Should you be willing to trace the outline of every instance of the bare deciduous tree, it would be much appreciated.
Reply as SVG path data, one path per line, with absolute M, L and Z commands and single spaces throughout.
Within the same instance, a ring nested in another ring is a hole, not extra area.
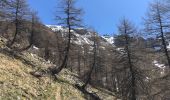
M 61 0 L 60 11 L 57 12 L 61 15 L 60 16 L 56 16 L 56 18 L 58 22 L 58 24 L 60 24 L 64 26 L 68 29 L 67 40 L 66 48 L 65 49 L 64 58 L 62 62 L 61 66 L 57 67 L 59 68 L 55 67 L 57 68 L 51 70 L 52 74 L 56 74 L 60 72 L 63 68 L 67 66 L 68 58 L 69 58 L 69 54 L 71 43 L 71 35 L 72 31 L 71 30 L 77 27 L 78 27 L 82 26 L 80 25 L 81 23 L 81 19 L 80 17 L 82 10 L 75 7 L 76 0 Z
M 169 20 L 170 15 L 169 0 L 158 0 L 153 2 L 152 2 L 149 7 L 149 10 L 146 17 L 144 21 L 145 21 L 145 29 L 147 33 L 151 33 L 151 35 L 156 35 L 161 42 L 161 46 L 163 51 L 163 53 L 166 59 L 165 59 L 168 66 L 170 69 L 170 57 L 168 51 L 169 53 L 167 46 L 167 33 L 169 33 L 170 31 L 170 18 Z M 159 96 L 162 99 L 168 98 L 170 97 L 166 94 L 169 93 L 169 88 L 166 87 L 169 87 L 169 74 L 170 76 L 169 69 L 166 74 L 165 72 L 165 76 L 161 77 L 162 76 L 157 76 L 156 78 L 152 79 L 152 87 L 157 89 L 157 91 L 153 91 L 152 97 L 154 98 Z
M 12 46 L 14 43 L 16 39 L 18 34 L 22 31 L 23 31 L 23 27 L 24 28 L 22 23 L 26 20 L 27 16 L 28 14 L 29 16 L 29 10 L 26 0 L 12 0 L 9 2 L 8 3 L 9 6 L 6 11 L 8 12 L 6 12 L 8 15 L 10 21 L 11 19 L 12 23 L 15 23 L 15 31 L 14 36 L 10 44 L 8 44 L 8 46 Z
M 37 24 L 40 24 L 39 17 L 38 19 L 37 12 L 35 11 L 33 11 L 30 13 L 31 17 L 30 15 L 31 19 L 31 29 L 29 39 L 29 45 L 27 47 L 23 48 L 20 50 L 18 51 L 23 51 L 28 49 L 31 48 L 34 43 L 34 36 L 37 31 L 35 30 L 39 27 L 35 27 L 39 25 Z
M 125 49 L 124 47 L 127 57 L 127 62 L 128 66 L 127 64 L 130 74 L 130 80 L 129 80 L 131 84 L 129 85 L 132 85 L 127 87 L 129 88 L 130 86 L 130 90 L 125 92 L 128 92 L 126 93 L 128 98 L 130 99 L 128 100 L 136 100 L 136 82 L 135 71 L 133 67 L 132 61 L 130 48 L 129 47 L 130 45 L 129 40 L 130 42 L 129 38 L 129 35 L 132 34 L 133 34 L 134 30 L 132 26 L 130 24 L 128 20 L 124 19 L 123 18 L 122 23 L 121 21 L 119 28 L 118 26 L 120 34 L 122 34 L 124 36 L 125 44 Z M 129 98 L 128 96 L 129 94 Z
M 118 52 L 122 52 L 120 54 L 120 58 L 117 59 L 120 59 L 119 64 L 123 67 L 118 68 L 117 72 L 114 73 L 119 73 L 115 76 L 121 76 L 120 79 L 116 79 L 116 81 L 121 81 L 119 82 L 115 82 L 120 84 L 117 85 L 119 85 L 118 89 L 123 99 L 132 100 L 136 100 L 139 94 L 140 93 L 145 92 L 147 89 L 145 85 L 144 79 L 146 78 L 143 72 L 137 62 L 139 61 L 139 57 L 135 54 L 135 48 L 132 44 L 133 36 L 136 32 L 136 28 L 134 26 L 130 21 L 126 19 L 122 19 L 118 27 L 119 31 L 120 35 L 121 33 L 123 44 L 122 46 L 123 50 Z
M 166 56 L 169 67 L 170 67 L 170 58 L 168 52 L 166 41 L 165 34 L 170 31 L 169 29 L 170 25 L 170 20 L 169 18 L 170 14 L 169 10 L 170 12 L 169 8 L 167 8 L 166 4 L 161 1 L 158 0 L 158 1 L 151 3 L 150 6 L 149 10 L 147 14 L 147 18 L 145 18 L 145 26 L 146 32 L 151 33 L 153 34 L 151 35 L 156 34 L 157 36 L 157 37 L 161 38 L 162 45 L 165 55 Z
M 97 41 L 96 37 L 97 39 L 96 33 L 92 33 L 94 34 L 93 39 L 94 37 L 93 42 L 94 42 L 93 45 L 93 59 L 92 68 L 91 66 L 90 70 L 87 75 L 87 79 L 83 85 L 82 88 L 85 89 L 87 85 L 88 85 L 91 80 L 92 73 L 94 70 L 96 66 L 96 62 L 97 50 L 96 39 Z

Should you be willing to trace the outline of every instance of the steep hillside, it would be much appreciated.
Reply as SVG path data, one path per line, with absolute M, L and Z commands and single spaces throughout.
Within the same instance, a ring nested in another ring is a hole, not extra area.
M 26 52 L 22 53 L 15 52 L 5 47 L 5 42 L 4 44 L 5 39 L 0 38 L 1 39 L 0 46 L 1 47 L 0 52 L 0 100 L 21 100 L 25 99 L 34 100 L 90 100 L 90 97 L 78 90 L 74 85 L 77 84 L 82 84 L 82 82 L 77 78 L 77 75 L 65 69 L 58 75 L 56 80 L 50 76 L 47 75 L 43 77 L 35 77 L 31 75 L 31 73 L 38 70 L 45 69 L 49 67 L 54 66 L 54 64 L 50 63 L 48 63 L 43 59 L 39 57 L 34 54 Z M 112 93 L 102 89 L 96 89 L 89 86 L 88 86 L 87 90 L 92 93 L 94 93 L 99 96 L 102 100 L 114 100 L 115 98 Z M 106 92 L 101 92 L 104 91 Z

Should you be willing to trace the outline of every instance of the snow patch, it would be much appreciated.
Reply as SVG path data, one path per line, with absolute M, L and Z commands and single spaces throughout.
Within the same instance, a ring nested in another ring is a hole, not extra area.
M 146 81 L 148 82 L 152 79 L 150 77 L 146 77 L 145 80 Z
M 114 43 L 114 37 L 110 37 L 102 36 L 103 40 L 104 38 L 108 43 L 113 45 Z
M 158 63 L 158 61 L 154 60 L 152 63 L 157 67 L 161 69 L 163 71 L 159 72 L 161 73 L 161 75 L 165 74 L 165 70 L 166 66 L 163 64 Z
M 92 45 L 94 43 L 92 41 L 87 38 L 90 36 L 86 35 L 81 35 L 74 32 L 73 33 L 76 37 L 77 39 L 73 42 L 79 45 L 87 44 Z
M 125 54 L 125 52 L 124 48 L 116 48 L 116 50 L 122 54 Z
M 153 63 L 155 66 L 161 69 L 165 69 L 167 67 L 163 64 L 157 63 L 159 62 L 155 60 L 154 59 Z
M 39 48 L 34 45 L 33 44 L 33 49 L 38 50 Z

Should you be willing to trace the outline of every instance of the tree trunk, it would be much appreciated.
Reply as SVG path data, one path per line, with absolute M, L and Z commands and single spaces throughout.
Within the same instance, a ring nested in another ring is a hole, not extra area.
M 68 10 L 67 13 L 67 17 L 66 21 L 67 19 L 68 33 L 68 40 L 66 49 L 64 59 L 61 66 L 58 68 L 52 69 L 51 73 L 54 74 L 58 74 L 62 69 L 67 67 L 68 60 L 70 48 L 71 42 L 71 29 L 70 16 L 70 3 L 68 3 L 67 6 L 68 6 L 67 9 Z
M 9 46 L 11 47 L 14 43 L 16 39 L 18 33 L 19 27 L 18 13 L 19 11 L 19 1 L 17 1 L 17 6 L 16 4 L 17 8 L 16 6 L 15 19 L 15 32 L 14 37 L 12 41 Z
M 94 36 L 94 47 L 93 45 L 94 48 L 93 61 L 92 67 L 91 67 L 90 71 L 87 76 L 87 79 L 82 87 L 84 90 L 87 85 L 91 80 L 91 76 L 93 71 L 96 66 L 96 39 L 95 41 L 96 38 Z
M 81 60 L 80 53 L 80 49 L 78 47 L 78 56 L 77 54 L 78 58 L 77 56 L 78 62 L 78 73 L 80 77 L 81 75 Z
M 19 52 L 27 50 L 32 47 L 33 43 L 34 31 L 35 24 L 35 20 L 36 19 L 32 18 L 31 30 L 31 34 L 29 40 L 29 45 L 26 47 L 18 51 L 21 51 Z
M 170 59 L 167 48 L 165 39 L 163 30 L 162 21 L 159 15 L 160 28 L 161 32 L 162 45 L 163 45 L 165 55 L 167 59 L 169 68 L 170 68 Z
M 128 63 L 131 75 L 131 83 L 132 87 L 131 94 L 132 98 L 131 96 L 131 100 L 136 100 L 136 88 L 135 90 L 136 85 L 135 80 L 135 76 L 132 63 L 131 58 L 131 56 L 129 48 L 129 42 L 127 34 L 125 37 L 126 41 L 126 50 L 128 59 Z M 126 33 L 126 32 L 125 31 L 125 33 Z

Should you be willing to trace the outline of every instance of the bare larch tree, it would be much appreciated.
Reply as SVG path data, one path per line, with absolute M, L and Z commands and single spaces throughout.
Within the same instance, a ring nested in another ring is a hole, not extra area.
M 124 100 L 137 100 L 141 94 L 147 96 L 148 90 L 145 80 L 146 78 L 145 74 L 142 68 L 144 68 L 144 66 L 138 64 L 141 63 L 143 61 L 141 57 L 137 55 L 137 54 L 139 50 L 134 44 L 135 34 L 137 34 L 138 33 L 136 28 L 128 19 L 124 18 L 120 21 L 120 23 L 118 27 L 119 33 L 121 36 L 122 46 L 122 50 L 119 50 L 120 53 L 118 53 L 119 57 L 117 58 L 119 65 L 116 66 L 120 66 L 115 69 L 116 79 L 117 89 L 121 96 Z
M 25 21 L 27 17 L 28 14 L 29 16 L 29 8 L 27 4 L 26 0 L 10 0 L 8 3 L 9 6 L 6 11 L 9 11 L 7 12 L 9 16 L 8 16 L 11 21 L 15 24 L 15 31 L 14 36 L 11 42 L 11 43 L 8 44 L 8 46 L 12 46 L 14 43 L 16 39 L 18 34 L 22 31 L 23 31 L 23 21 Z
M 96 33 L 92 33 L 94 34 L 93 39 L 93 57 L 92 66 L 89 71 L 87 75 L 87 78 L 85 82 L 82 87 L 82 89 L 86 90 L 85 89 L 87 85 L 88 85 L 91 80 L 91 77 L 94 70 L 96 66 L 96 62 L 97 50 L 97 44 L 96 46 L 97 43 L 96 42 L 97 38 Z
M 77 27 L 80 27 L 81 25 L 80 26 L 81 22 L 81 16 L 82 10 L 78 8 L 75 7 L 76 0 L 61 0 L 61 2 L 59 8 L 61 10 L 57 11 L 59 15 L 56 16 L 56 20 L 58 21 L 58 24 L 62 25 L 68 29 L 67 36 L 67 42 L 64 55 L 64 58 L 61 65 L 59 67 L 55 67 L 57 68 L 51 70 L 52 74 L 56 74 L 60 72 L 63 68 L 67 67 L 68 60 L 69 56 L 69 54 L 71 43 L 71 36 L 72 32 L 71 30 Z
M 162 46 L 163 53 L 166 59 L 165 58 L 168 67 L 170 68 L 170 57 L 168 51 L 169 53 L 167 46 L 168 39 L 167 34 L 168 33 L 170 32 L 170 10 L 169 5 L 170 7 L 169 0 L 156 0 L 151 3 L 150 2 L 149 8 L 149 12 L 148 10 L 147 15 L 145 19 L 144 18 L 145 24 L 145 30 L 147 33 L 151 33 L 152 37 L 153 35 L 157 35 L 157 36 L 161 43 L 161 48 Z M 162 99 L 168 98 L 170 97 L 166 94 L 169 93 L 170 93 L 169 87 L 169 74 L 170 76 L 169 69 L 165 75 L 166 76 L 160 77 L 160 76 L 153 79 L 152 80 L 152 88 L 156 88 L 159 90 L 157 91 L 153 91 L 153 95 L 152 93 L 153 98 L 158 96 Z
M 145 27 L 146 32 L 151 33 L 153 35 L 155 35 L 156 33 L 157 37 L 161 38 L 162 45 L 165 55 L 166 56 L 169 68 L 170 68 L 170 58 L 168 52 L 166 41 L 166 36 L 165 38 L 166 33 L 170 31 L 169 29 L 170 25 L 170 21 L 169 17 L 170 15 L 170 11 L 168 7 L 167 8 L 166 4 L 161 1 L 158 0 L 158 1 L 151 3 L 149 7 L 150 7 L 148 13 L 147 12 L 147 17 L 145 19 Z
M 30 31 L 31 29 L 29 39 L 29 45 L 24 48 L 23 48 L 18 51 L 23 51 L 28 49 L 32 47 L 34 43 L 34 36 L 36 32 L 36 29 L 39 27 L 37 27 L 40 23 L 39 19 L 37 15 L 37 12 L 36 11 L 32 11 L 31 10 L 30 15 L 31 19 L 30 17 L 31 26 Z
M 134 71 L 133 66 L 131 58 L 131 52 L 129 46 L 130 46 L 130 42 L 128 41 L 130 41 L 129 36 L 131 34 L 133 34 L 134 30 L 132 26 L 131 25 L 131 24 L 128 20 L 124 19 L 120 22 L 120 26 L 118 27 L 119 29 L 120 35 L 121 33 L 124 37 L 125 44 L 125 48 L 124 49 L 127 56 L 127 65 L 130 72 L 130 78 L 131 86 L 127 86 L 132 88 L 128 91 L 125 91 L 130 93 L 126 93 L 131 97 L 127 97 L 130 99 L 128 100 L 136 100 L 136 82 L 135 71 L 134 73 L 135 69 Z

